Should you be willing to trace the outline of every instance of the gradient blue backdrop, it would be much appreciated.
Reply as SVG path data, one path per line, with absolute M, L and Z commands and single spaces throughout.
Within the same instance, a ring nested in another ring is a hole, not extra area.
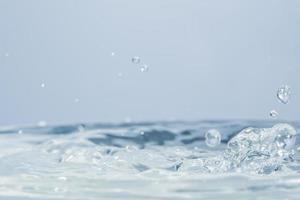
M 52 123 L 94 122 L 120 122 L 130 118 L 135 121 L 184 119 L 189 120 L 212 119 L 268 119 L 268 114 L 271 109 L 276 109 L 280 114 L 280 119 L 300 120 L 300 56 L 300 1 L 296 0 L 250 0 L 246 1 L 234 0 L 98 0 L 50 0 L 46 1 L 32 0 L 0 0 L 0 125 L 32 123 L 42 120 Z M 286 83 L 292 87 L 293 95 L 288 105 L 280 105 L 276 99 L 276 91 L 279 86 Z M 139 72 L 139 66 L 131 63 L 131 56 L 141 56 L 141 62 L 151 67 L 148 73 Z M 111 56 L 111 52 L 115 52 L 115 56 Z M 74 102 L 77 97 L 80 102 Z M 43 89 L 41 83 L 46 85 Z

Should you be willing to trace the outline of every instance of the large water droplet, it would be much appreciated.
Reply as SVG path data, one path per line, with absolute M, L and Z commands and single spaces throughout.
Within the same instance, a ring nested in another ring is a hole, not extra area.
M 284 104 L 287 104 L 289 101 L 291 93 L 291 90 L 289 86 L 288 85 L 284 85 L 280 87 L 277 92 L 277 97 L 280 102 Z
M 140 57 L 136 56 L 131 59 L 132 63 L 137 64 L 141 63 L 140 62 Z
M 221 141 L 221 135 L 219 131 L 215 129 L 211 129 L 207 131 L 205 135 L 205 141 L 207 146 L 211 147 L 215 147 L 219 145 Z

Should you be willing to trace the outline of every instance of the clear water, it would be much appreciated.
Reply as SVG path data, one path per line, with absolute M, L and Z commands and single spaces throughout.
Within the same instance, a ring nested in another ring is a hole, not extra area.
M 169 122 L 147 123 L 103 124 L 81 124 L 61 126 L 29 127 L 21 127 L 1 128 L 0 133 L 0 199 L 6 199 L 273 199 L 299 199 L 300 189 L 300 154 L 297 150 L 300 144 L 299 138 L 284 129 L 272 128 L 277 123 L 268 121 L 203 121 L 201 122 Z M 211 129 L 217 129 L 222 135 L 221 144 L 213 148 L 205 145 L 205 133 Z M 289 122 L 299 133 L 300 123 L 294 122 Z M 244 129 L 248 127 L 254 127 L 259 129 Z

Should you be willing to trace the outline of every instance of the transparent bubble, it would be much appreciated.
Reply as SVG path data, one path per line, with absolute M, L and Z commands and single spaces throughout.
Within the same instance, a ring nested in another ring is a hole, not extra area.
M 221 135 L 219 131 L 215 129 L 211 129 L 207 131 L 205 135 L 205 142 L 207 146 L 211 147 L 215 147 L 219 145 L 221 141 Z
M 137 64 L 141 63 L 140 62 L 140 57 L 136 56 L 131 59 L 132 63 Z
M 296 135 L 297 133 L 295 129 L 291 126 L 287 124 L 279 124 L 277 125 L 276 125 L 272 128 L 275 133 L 275 142 L 278 148 L 286 149 L 290 149 L 294 147 L 296 139 Z
M 280 102 L 284 104 L 287 104 L 289 101 L 291 94 L 291 89 L 288 85 L 284 85 L 280 87 L 277 92 L 277 97 Z
M 269 114 L 269 115 L 271 118 L 276 119 L 278 117 L 279 113 L 275 110 L 271 110 Z
M 147 72 L 149 69 L 150 68 L 146 65 L 142 65 L 140 68 L 140 71 L 143 72 Z

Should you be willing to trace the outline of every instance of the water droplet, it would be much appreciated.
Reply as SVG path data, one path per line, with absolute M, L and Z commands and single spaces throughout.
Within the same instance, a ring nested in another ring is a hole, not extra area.
M 43 88 L 46 86 L 45 83 L 41 83 L 40 87 L 41 86 Z
M 147 72 L 149 69 L 150 68 L 146 65 L 142 65 L 140 69 L 141 72 Z
M 136 56 L 131 59 L 132 63 L 137 64 L 141 63 L 140 62 L 140 57 Z
M 286 149 L 290 149 L 294 146 L 296 139 L 296 137 L 295 137 L 297 133 L 295 129 L 291 126 L 287 124 L 277 124 L 271 129 L 276 133 L 275 142 L 278 148 Z
M 76 103 L 78 103 L 80 101 L 79 98 L 75 98 L 74 101 Z
M 215 129 L 211 129 L 207 131 L 205 135 L 205 142 L 207 146 L 211 147 L 215 147 L 219 145 L 221 141 L 221 135 L 219 131 Z
M 269 115 L 271 118 L 276 119 L 278 117 L 279 113 L 275 110 L 271 110 L 269 114 Z
M 284 104 L 287 104 L 289 101 L 291 93 L 291 90 L 289 86 L 288 85 L 284 85 L 280 87 L 277 92 L 277 97 L 280 102 Z
M 115 52 L 111 52 L 111 56 L 115 56 Z

